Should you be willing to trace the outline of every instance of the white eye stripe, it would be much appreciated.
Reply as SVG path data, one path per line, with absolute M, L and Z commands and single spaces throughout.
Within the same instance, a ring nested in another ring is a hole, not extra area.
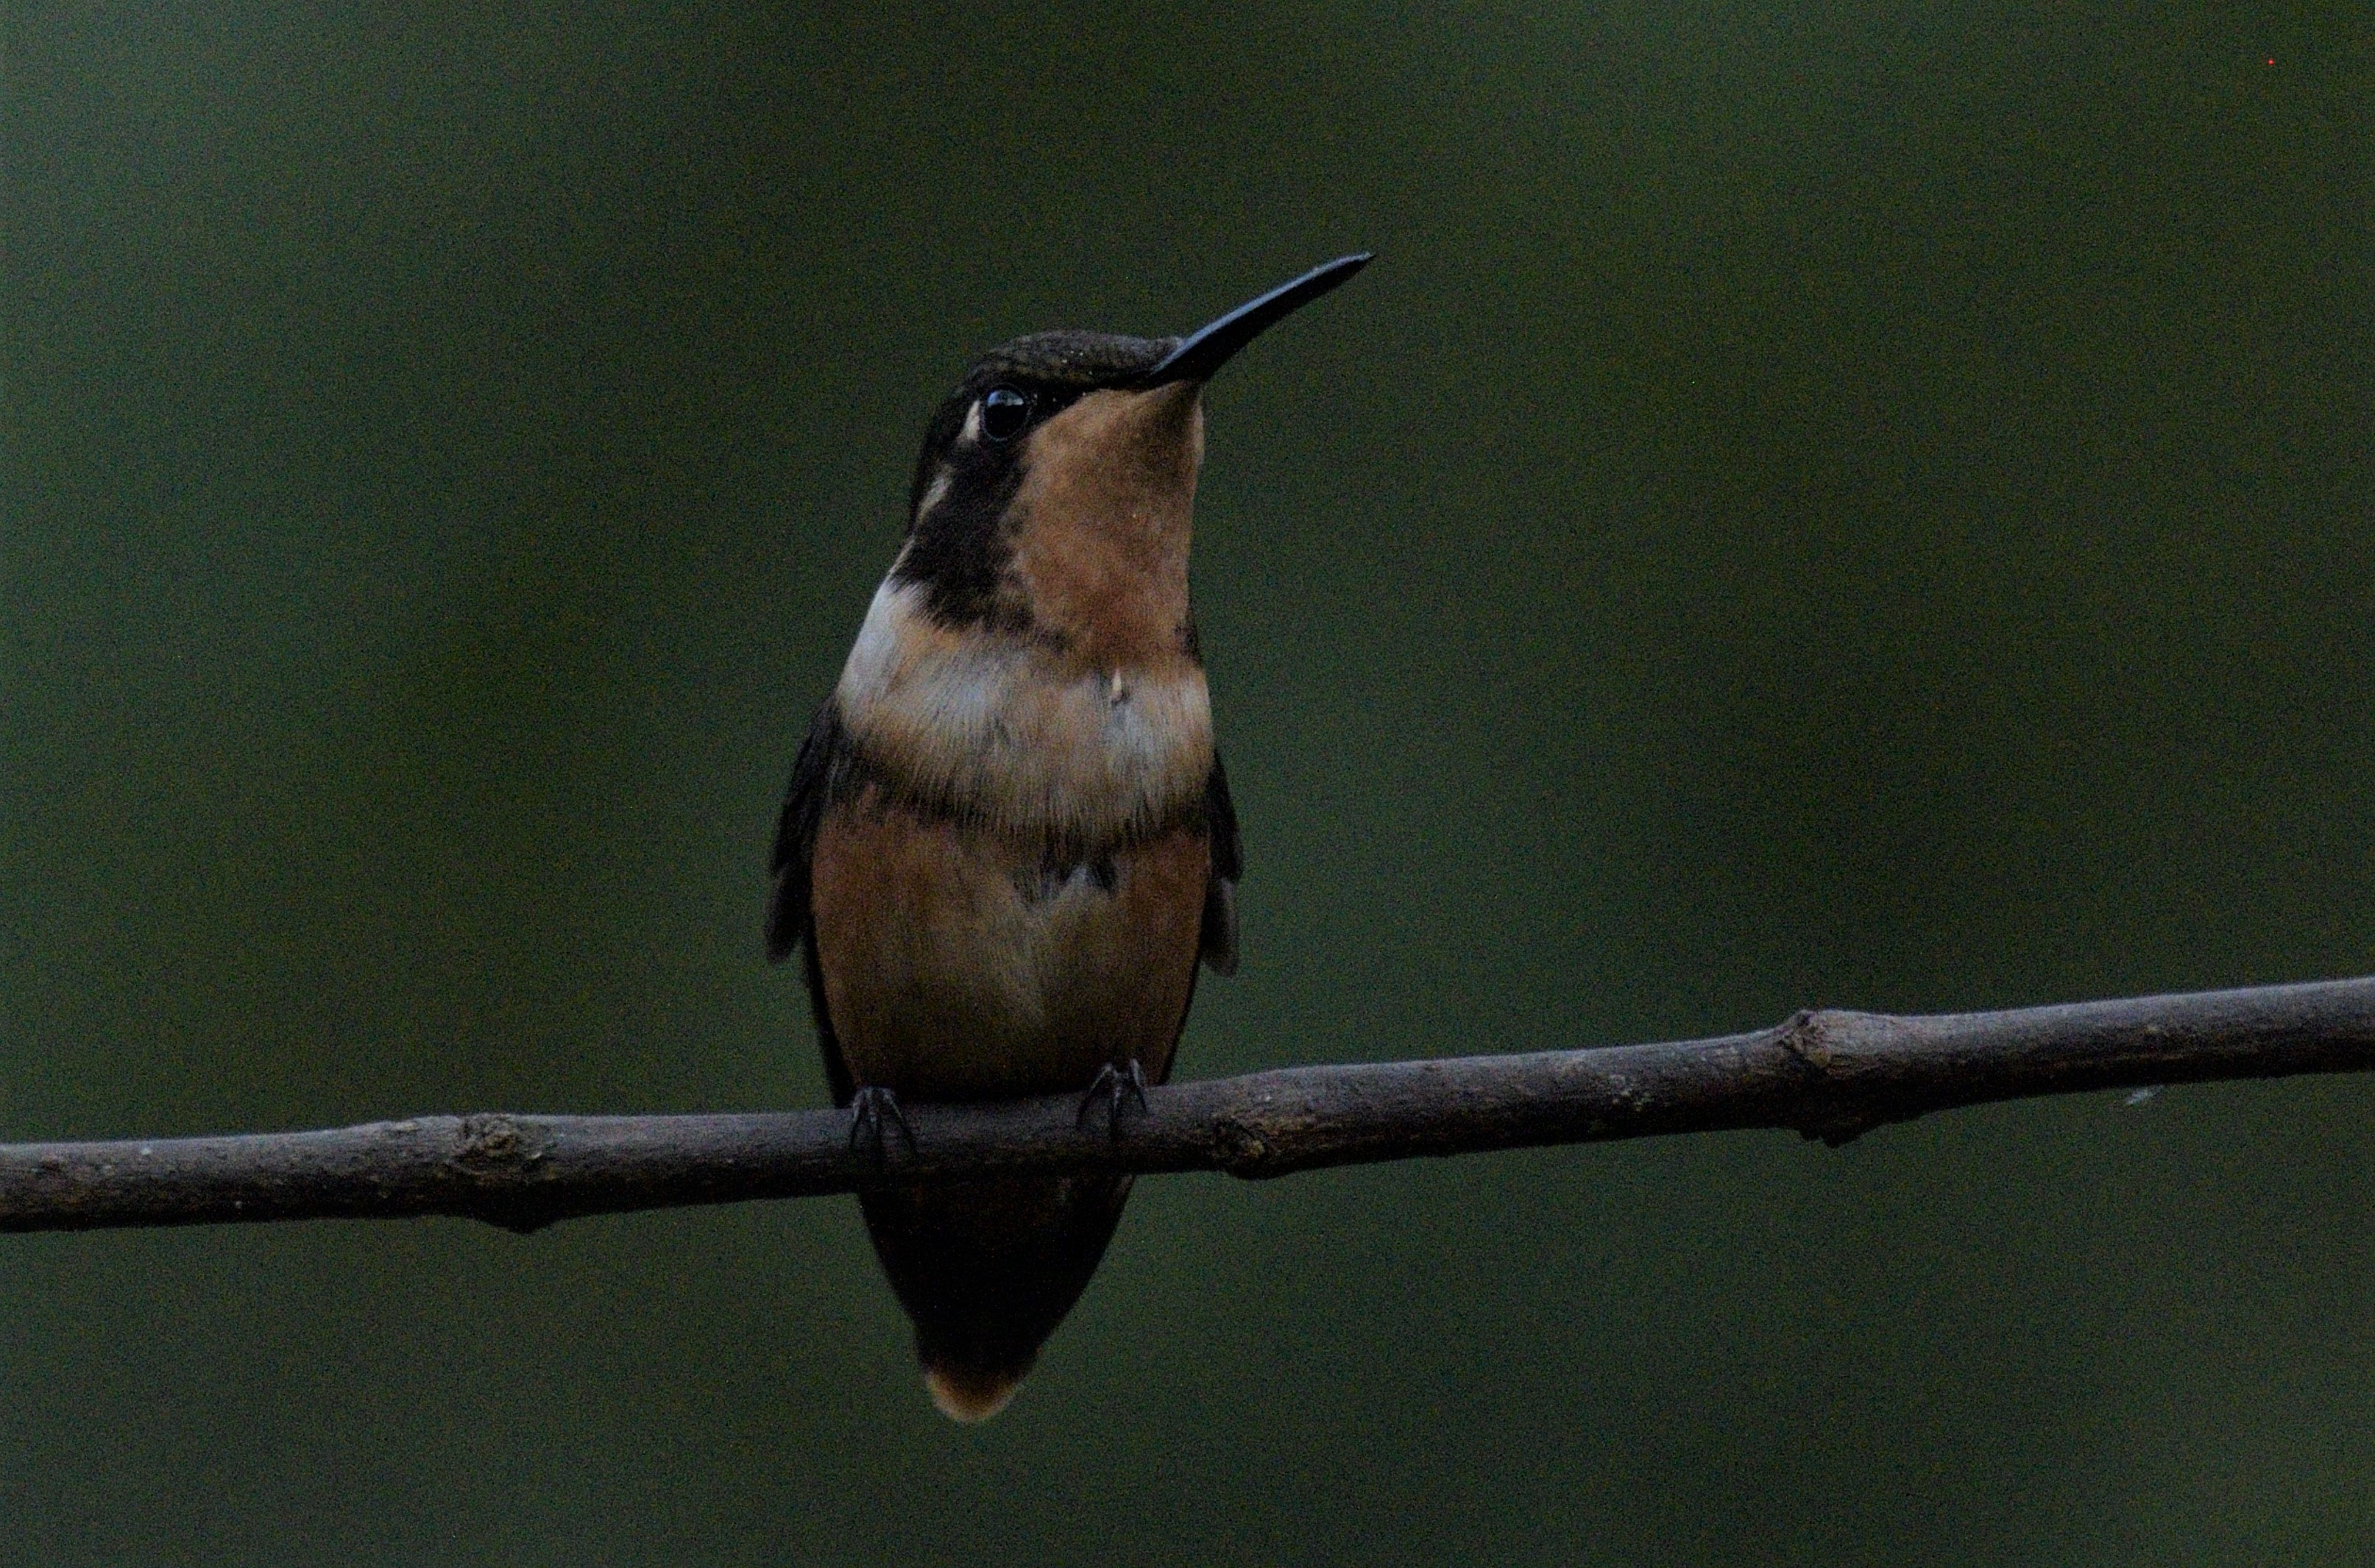
M 963 442 L 971 443 L 978 440 L 982 431 L 983 406 L 980 399 L 975 399 L 969 409 L 965 421 L 960 432 L 959 439 Z
M 937 476 L 927 489 L 917 507 L 916 515 L 918 520 L 932 512 L 945 498 L 951 487 L 951 481 L 950 471 L 944 467 Z

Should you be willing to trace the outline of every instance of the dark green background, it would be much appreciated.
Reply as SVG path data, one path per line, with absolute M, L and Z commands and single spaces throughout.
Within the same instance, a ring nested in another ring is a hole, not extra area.
M 780 7 L 498 6 L 8 7 L 5 25 L 6 434 L 0 1137 L 47 1138 L 315 1125 L 423 1109 L 661 1110 L 820 1103 L 798 981 L 759 957 L 766 840 L 792 750 L 888 559 L 922 420 L 973 352 L 1046 325 L 1178 330 L 1334 253 L 1374 246 L 1372 271 L 1248 353 L 1215 387 L 1197 568 L 1199 612 L 1247 838 L 1246 973 L 1203 987 L 1182 1070 L 1665 1038 L 1764 1024 L 1805 1003 L 1943 1009 L 2375 971 L 2374 26 L 2358 6 L 1609 3 L 1564 11 L 970 6 L 892 22 Z M 442 1220 L 0 1242 L 0 1562 L 2345 1562 L 2375 1557 L 2375 1088 L 2342 1079 L 2004 1106 L 1883 1131 L 1838 1153 L 1764 1133 L 1365 1170 L 1255 1187 L 1188 1177 L 1144 1184 L 1103 1275 L 1008 1415 L 977 1431 L 936 1417 L 845 1200 L 582 1222 L 526 1240 Z

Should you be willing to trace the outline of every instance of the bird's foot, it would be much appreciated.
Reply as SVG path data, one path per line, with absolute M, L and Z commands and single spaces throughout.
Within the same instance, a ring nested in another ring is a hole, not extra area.
M 851 1102 L 851 1121 L 848 1147 L 855 1153 L 862 1144 L 869 1144 L 878 1167 L 887 1161 L 887 1129 L 894 1126 L 910 1156 L 916 1152 L 916 1138 L 893 1091 L 878 1085 L 857 1088 Z
M 1145 1076 L 1140 1061 L 1135 1056 L 1120 1064 L 1109 1063 L 1101 1067 L 1082 1101 L 1075 1126 L 1087 1126 L 1093 1111 L 1102 1102 L 1106 1106 L 1109 1137 L 1118 1139 L 1126 1103 L 1133 1101 L 1141 1115 L 1148 1111 Z

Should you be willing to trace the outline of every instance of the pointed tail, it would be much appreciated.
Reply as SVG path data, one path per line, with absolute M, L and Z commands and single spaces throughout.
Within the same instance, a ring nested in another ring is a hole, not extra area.
M 879 1259 L 916 1328 L 918 1356 L 935 1404 L 961 1422 L 985 1421 L 1004 1407 L 1092 1277 L 1117 1226 L 1131 1184 L 1128 1177 L 1090 1176 L 888 1189 L 861 1195 L 860 1201 Z

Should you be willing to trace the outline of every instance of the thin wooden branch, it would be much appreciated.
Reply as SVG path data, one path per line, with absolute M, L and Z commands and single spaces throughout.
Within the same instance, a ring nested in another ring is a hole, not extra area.
M 459 1215 L 521 1231 L 586 1214 L 837 1193 L 886 1183 L 1108 1170 L 1151 1173 L 1211 1170 L 1259 1178 L 1331 1165 L 1722 1129 L 1784 1127 L 1837 1145 L 1876 1126 L 1950 1107 L 2041 1095 L 2174 1083 L 2375 1069 L 2375 977 L 2363 979 L 1922 1018 L 1814 1010 L 1760 1032 L 1689 1042 L 1549 1053 L 1284 1069 L 1154 1089 L 1110 1130 L 1101 1110 L 1083 1126 L 1077 1096 L 977 1105 L 911 1105 L 880 1144 L 854 1139 L 845 1112 L 630 1116 L 438 1115 L 319 1131 L 148 1140 L 0 1146 L 0 1231 L 35 1231 L 326 1218 Z

